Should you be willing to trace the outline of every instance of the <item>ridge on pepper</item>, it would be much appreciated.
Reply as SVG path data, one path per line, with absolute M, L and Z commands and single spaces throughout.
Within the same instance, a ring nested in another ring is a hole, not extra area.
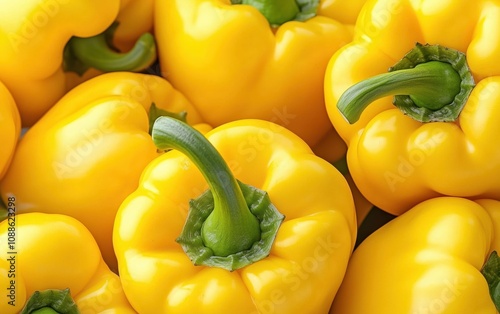
M 240 1 L 216 0 L 175 0 L 171 1 L 157 1 L 155 9 L 155 34 L 159 51 L 158 56 L 162 74 L 194 104 L 206 122 L 214 127 L 234 120 L 250 118 L 266 120 L 282 125 L 302 138 L 322 157 L 333 162 L 344 156 L 345 147 L 328 120 L 323 95 L 323 78 L 328 61 L 334 52 L 352 39 L 352 29 L 358 13 L 365 0 L 347 1 Z
M 500 56 L 500 41 L 492 39 L 500 22 L 498 4 L 487 1 L 473 2 L 458 0 L 445 3 L 429 1 L 414 2 L 403 0 L 370 0 L 364 6 L 355 26 L 354 40 L 337 51 L 330 60 L 325 78 L 325 96 L 328 114 L 333 125 L 348 146 L 347 161 L 350 172 L 356 185 L 369 202 L 393 215 L 399 215 L 421 201 L 438 196 L 479 197 L 500 198 L 500 164 L 496 145 L 499 111 L 494 104 L 500 101 L 499 84 L 500 64 L 496 61 Z M 457 20 L 464 10 L 469 13 Z
M 0 193 L 4 201 L 11 195 L 15 195 L 19 213 L 30 212 L 40 212 L 65 214 L 78 219 L 91 231 L 99 245 L 106 262 L 113 271 L 118 270 L 112 246 L 112 231 L 115 215 L 123 199 L 134 190 L 144 167 L 153 159 L 162 153 L 155 147 L 150 134 L 151 125 L 158 114 L 170 114 L 181 118 L 185 116 L 186 122 L 198 125 L 202 123 L 201 118 L 190 102 L 166 80 L 158 76 L 131 72 L 114 72 L 100 75 L 79 85 L 66 94 L 39 120 L 26 133 L 18 144 L 7 172 L 0 184 Z
M 153 126 L 153 138 L 160 149 L 171 147 L 170 151 L 153 160 L 144 171 L 137 189 L 123 202 L 116 216 L 113 239 L 120 275 L 126 295 L 134 308 L 141 313 L 311 313 L 323 313 L 327 312 L 341 282 L 356 239 L 356 214 L 349 186 L 342 174 L 332 165 L 314 154 L 305 142 L 287 129 L 268 121 L 249 119 L 234 121 L 215 128 L 204 136 L 167 117 L 160 117 Z
M 156 57 L 156 45 L 152 34 L 146 33 L 135 39 L 130 51 L 117 51 L 109 39 L 116 28 L 115 22 L 118 16 L 125 26 L 120 29 L 117 40 L 121 46 L 130 45 L 131 36 L 125 36 L 131 18 L 125 14 L 129 7 L 136 7 L 133 2 L 113 0 L 105 1 L 25 1 L 19 3 L 6 0 L 0 2 L 0 45 L 2 49 L 0 56 L 0 79 L 12 93 L 19 110 L 23 127 L 30 127 L 45 113 L 71 88 L 83 81 L 102 72 L 119 71 L 140 71 L 151 65 Z M 149 9 L 152 16 L 152 4 Z M 92 71 L 86 70 L 93 67 Z M 77 75 L 71 71 L 77 71 Z

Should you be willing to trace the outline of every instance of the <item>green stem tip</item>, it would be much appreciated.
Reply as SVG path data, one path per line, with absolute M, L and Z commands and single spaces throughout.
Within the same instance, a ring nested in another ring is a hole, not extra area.
M 185 111 L 177 112 L 173 112 L 167 111 L 157 107 L 155 103 L 152 103 L 148 113 L 149 125 L 149 134 L 152 134 L 152 130 L 156 119 L 162 116 L 166 116 L 174 118 L 180 120 L 184 122 L 187 122 L 187 112 Z
M 437 45 L 423 45 L 417 43 L 416 47 L 406 54 L 402 60 L 389 69 L 388 73 L 380 74 L 362 81 L 348 88 L 341 96 L 337 104 L 339 110 L 349 123 L 355 123 L 368 105 L 379 98 L 395 94 L 393 102 L 403 113 L 420 122 L 432 122 L 436 121 L 451 122 L 457 119 L 467 100 L 474 86 L 474 80 L 466 61 L 465 54 L 459 51 Z
M 231 0 L 231 4 L 243 4 L 252 6 L 259 10 L 272 26 L 278 26 L 289 21 L 305 21 L 315 16 L 319 5 L 319 0 Z
M 199 132 L 184 122 L 171 117 L 162 116 L 157 119 L 153 125 L 152 136 L 154 142 L 158 149 L 163 150 L 171 148 L 179 151 L 187 156 L 200 170 L 208 184 L 209 189 L 198 198 L 191 201 L 187 219 L 182 232 L 177 241 L 183 248 L 195 265 L 200 265 L 220 267 L 231 271 L 243 267 L 268 256 L 279 227 L 284 218 L 271 203 L 267 193 L 236 180 L 226 163 L 212 144 Z
M 104 72 L 126 71 L 139 72 L 144 70 L 153 64 L 157 57 L 156 45 L 154 37 L 151 33 L 145 33 L 139 37 L 134 46 L 129 52 L 119 52 L 113 46 L 112 42 L 114 33 L 119 24 L 115 22 L 104 32 L 95 36 L 87 38 L 72 37 L 66 45 L 64 52 L 64 70 L 75 72 L 82 76 L 89 68 L 94 68 Z
M 49 290 L 35 291 L 26 304 L 20 314 L 79 314 L 80 312 L 72 298 L 69 289 L 60 290 L 54 289 L 47 289 Z

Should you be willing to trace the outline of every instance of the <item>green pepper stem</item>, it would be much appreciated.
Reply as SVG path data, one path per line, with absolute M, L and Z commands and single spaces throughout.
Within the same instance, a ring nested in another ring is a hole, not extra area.
M 178 112 L 170 112 L 157 107 L 155 103 L 152 103 L 150 108 L 149 111 L 149 133 L 151 136 L 154 123 L 157 118 L 158 118 L 162 116 L 167 116 L 180 120 L 184 122 L 187 122 L 187 113 L 186 111 Z
M 61 314 L 52 308 L 48 307 L 43 307 L 45 308 L 38 309 L 31 312 L 31 314 Z
M 442 46 L 416 43 L 415 47 L 406 54 L 402 59 L 389 69 L 389 73 L 381 74 L 355 84 L 346 90 L 337 103 L 337 107 L 349 123 L 353 123 L 358 120 L 362 112 L 372 101 L 385 96 L 394 95 L 393 104 L 404 114 L 420 122 L 452 122 L 457 119 L 466 103 L 469 96 L 475 85 L 473 76 L 468 66 L 466 56 L 463 52 Z
M 119 23 L 115 23 L 104 32 L 95 36 L 87 38 L 72 37 L 66 47 L 65 58 L 72 58 L 76 60 L 65 60 L 65 64 L 69 65 L 66 70 L 76 72 L 80 74 L 84 72 L 90 67 L 106 72 L 125 71 L 139 72 L 153 64 L 157 56 L 156 46 L 154 37 L 151 33 L 146 33 L 139 37 L 132 49 L 127 52 L 117 52 L 111 45 L 112 35 Z
M 409 95 L 417 106 L 426 108 L 432 110 L 437 110 L 450 103 L 451 103 L 460 90 L 460 84 L 461 80 L 459 75 L 450 64 L 437 61 L 428 62 L 420 64 L 410 69 L 405 69 L 378 75 L 357 83 L 346 90 L 339 99 L 337 106 L 340 111 L 349 122 L 353 123 L 357 121 L 364 110 L 368 105 L 379 98 L 391 95 Z
M 202 238 L 205 246 L 211 249 L 215 255 L 223 257 L 249 249 L 254 243 L 259 241 L 261 236 L 259 221 L 250 211 L 240 187 L 223 158 L 206 138 L 199 132 L 182 121 L 169 117 L 160 117 L 156 120 L 152 133 L 152 137 L 155 144 L 159 149 L 173 148 L 185 154 L 198 168 L 205 178 L 213 195 L 214 209 L 202 225 Z
M 71 296 L 69 289 L 60 290 L 54 289 L 47 289 L 49 290 L 35 291 L 22 310 L 20 314 L 79 314 L 80 312 L 77 306 Z
M 242 4 L 251 5 L 261 12 L 271 25 L 278 26 L 286 22 L 294 20 L 299 21 L 304 21 L 316 15 L 316 12 L 319 5 L 319 0 L 231 0 L 232 4 Z

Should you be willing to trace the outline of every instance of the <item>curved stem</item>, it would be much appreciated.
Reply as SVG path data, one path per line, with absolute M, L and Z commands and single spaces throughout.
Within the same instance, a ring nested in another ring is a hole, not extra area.
M 213 197 L 213 210 L 203 224 L 202 231 L 202 238 L 205 246 L 209 248 L 218 256 L 226 256 L 249 249 L 254 243 L 260 241 L 261 233 L 258 219 L 250 212 L 240 186 L 223 159 L 210 142 L 199 132 L 182 121 L 168 117 L 159 117 L 155 122 L 152 134 L 153 141 L 159 149 L 165 149 L 172 148 L 178 150 L 187 156 L 198 168 L 206 179 Z
M 438 121 L 451 122 L 457 119 L 475 85 L 473 76 L 467 64 L 465 54 L 460 51 L 438 45 L 424 45 L 417 43 L 415 47 L 411 50 L 397 63 L 389 69 L 389 73 L 381 74 L 360 82 L 347 89 L 338 101 L 337 106 L 348 122 L 353 123 L 358 120 L 362 112 L 370 103 L 379 98 L 390 95 L 394 95 L 393 104 L 406 115 L 420 122 L 433 122 Z
M 178 112 L 170 112 L 157 107 L 155 103 L 152 103 L 150 108 L 149 111 L 149 134 L 151 135 L 154 124 L 157 119 L 162 116 L 166 116 L 174 118 L 180 120 L 184 122 L 187 122 L 187 113 L 186 111 Z
M 351 123 L 356 122 L 365 108 L 371 103 L 379 98 L 391 95 L 409 95 L 417 106 L 426 108 L 432 110 L 437 110 L 452 102 L 455 97 L 460 91 L 460 77 L 450 64 L 436 61 L 419 64 L 414 68 L 395 71 L 378 75 L 357 83 L 346 90 L 339 99 L 337 106 L 346 119 Z
M 286 22 L 294 20 L 299 21 L 304 21 L 316 15 L 316 12 L 319 5 L 319 0 L 231 0 L 232 4 L 244 4 L 253 6 L 261 12 L 271 25 L 278 26 Z
M 150 66 L 156 60 L 157 54 L 155 40 L 152 34 L 148 33 L 143 34 L 136 42 L 133 48 L 127 52 L 117 52 L 110 44 L 112 35 L 119 24 L 115 23 L 107 30 L 99 35 L 88 38 L 72 37 L 68 43 L 65 50 L 65 59 L 66 71 L 73 71 L 82 74 L 90 67 L 106 72 L 121 71 L 127 71 L 138 72 L 143 70 Z

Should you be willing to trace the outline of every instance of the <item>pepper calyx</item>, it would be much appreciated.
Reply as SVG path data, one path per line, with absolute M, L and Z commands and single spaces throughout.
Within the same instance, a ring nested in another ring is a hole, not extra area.
M 496 307 L 497 311 L 500 311 L 500 258 L 497 252 L 493 251 L 489 256 L 486 262 L 483 266 L 481 270 L 482 275 L 484 276 L 487 282 L 491 298 Z
M 242 183 L 236 179 L 220 154 L 204 135 L 184 122 L 171 117 L 162 116 L 155 121 L 152 132 L 152 138 L 158 149 L 175 149 L 187 156 L 200 171 L 208 184 L 209 189 L 196 199 L 190 201 L 190 206 L 184 227 L 177 241 L 195 265 L 202 265 L 222 268 L 231 271 L 244 267 L 268 256 L 273 243 L 284 217 L 272 204 L 266 192 Z
M 338 100 L 337 107 L 346 120 L 351 124 L 356 122 L 365 108 L 372 102 L 379 98 L 394 94 L 393 104 L 406 115 L 420 122 L 452 122 L 457 119 L 475 85 L 474 79 L 466 61 L 466 55 L 460 51 L 438 45 L 421 44 L 417 43 L 415 47 L 385 73 L 364 80 L 348 88 Z
M 243 4 L 252 6 L 261 12 L 268 21 L 272 27 L 278 27 L 283 24 L 290 21 L 305 21 L 315 16 L 319 6 L 319 0 L 231 0 L 231 4 Z
M 49 289 L 41 291 L 35 291 L 25 305 L 21 312 L 21 314 L 69 314 L 79 314 L 80 312 L 76 304 L 71 296 L 70 290 L 68 288 L 63 290 L 53 289 Z
M 393 102 L 402 112 L 420 122 L 451 122 L 456 120 L 460 114 L 471 92 L 475 85 L 474 79 L 468 66 L 465 54 L 459 51 L 438 45 L 424 45 L 417 43 L 415 48 L 410 51 L 402 60 L 389 69 L 389 72 L 407 68 L 411 68 L 427 62 L 435 61 L 447 63 L 453 68 L 460 77 L 459 90 L 458 92 L 450 103 L 436 110 L 430 109 L 423 106 L 414 106 L 415 102 L 410 95 L 395 95 Z M 440 87 L 440 94 L 444 90 Z
M 277 233 L 284 217 L 274 206 L 271 202 L 266 192 L 238 181 L 238 182 L 250 211 L 258 220 L 260 225 L 261 235 L 260 239 L 252 244 L 251 248 L 226 256 L 217 256 L 212 249 L 208 248 L 204 243 L 201 230 L 206 220 L 214 209 L 212 193 L 208 190 L 196 199 L 191 201 L 186 224 L 181 234 L 176 240 L 183 248 L 186 253 L 194 264 L 212 267 L 217 267 L 233 271 L 258 261 L 268 256 Z

